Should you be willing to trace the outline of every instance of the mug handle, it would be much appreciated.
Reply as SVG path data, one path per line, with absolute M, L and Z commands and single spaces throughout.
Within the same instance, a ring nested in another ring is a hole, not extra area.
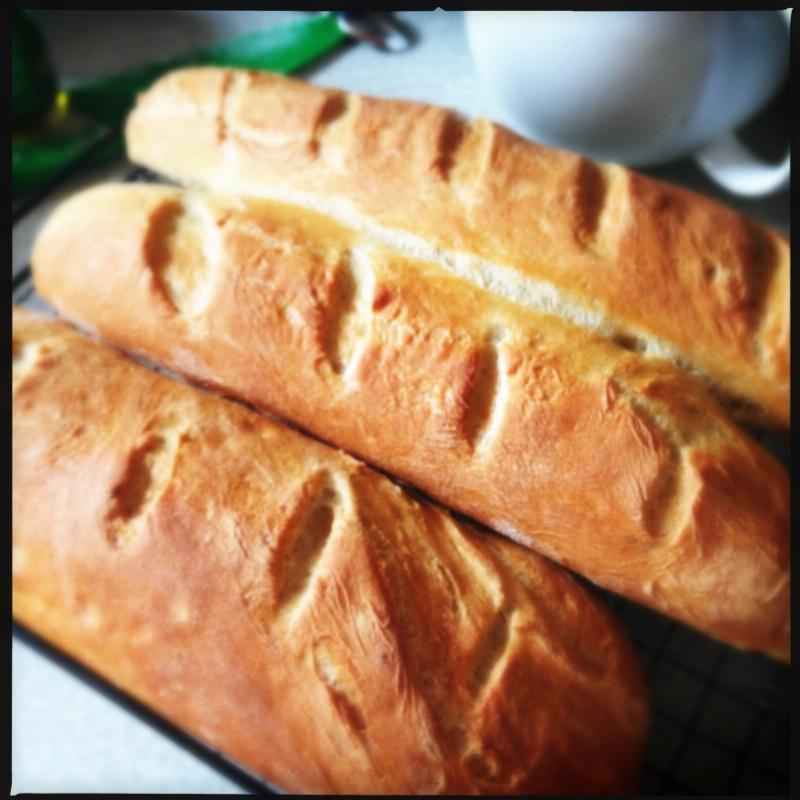
M 790 154 L 789 150 L 780 164 L 767 164 L 757 159 L 741 142 L 735 133 L 726 133 L 699 149 L 694 155 L 695 162 L 713 180 L 734 194 L 753 197 L 769 194 L 789 186 L 790 170 Z M 791 9 L 783 10 L 787 25 L 788 34 L 791 17 Z

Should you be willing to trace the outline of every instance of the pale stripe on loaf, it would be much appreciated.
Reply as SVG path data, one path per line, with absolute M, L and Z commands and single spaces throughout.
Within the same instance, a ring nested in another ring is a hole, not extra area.
M 641 354 L 668 359 L 709 386 L 731 411 L 745 420 L 780 427 L 789 426 L 789 252 L 786 240 L 709 200 L 612 165 L 602 165 L 526 141 L 485 120 L 465 121 L 447 109 L 349 94 L 274 75 L 230 70 L 188 69 L 164 78 L 141 98 L 126 127 L 130 158 L 189 185 L 229 193 L 259 196 L 315 210 L 417 258 L 432 261 L 485 291 L 539 312 L 556 314 Z M 191 131 L 194 139 L 187 148 L 181 138 Z

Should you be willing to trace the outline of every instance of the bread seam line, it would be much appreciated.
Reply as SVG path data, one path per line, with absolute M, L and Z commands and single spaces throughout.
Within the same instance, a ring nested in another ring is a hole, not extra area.
M 372 313 L 370 305 L 366 300 L 374 290 L 377 280 L 370 255 L 371 245 L 390 248 L 402 257 L 451 274 L 438 260 L 432 260 L 425 250 L 417 251 L 395 247 L 389 238 L 371 236 L 369 229 L 357 228 L 354 234 L 365 237 L 366 241 L 356 242 L 347 250 L 347 269 L 355 284 L 353 308 L 347 312 L 346 317 L 362 317 L 355 323 L 364 329 L 348 349 L 344 364 L 335 366 L 340 354 L 327 354 L 329 363 L 340 379 L 339 392 L 347 391 L 369 340 L 365 332 L 370 329 Z M 618 388 L 619 392 L 623 395 L 660 430 L 677 450 L 694 446 L 696 431 L 682 425 L 677 440 L 674 428 L 664 415 L 658 401 L 648 398 L 613 368 L 598 367 L 599 371 Z M 479 450 L 489 442 L 502 417 L 503 403 L 508 391 L 506 370 L 497 368 L 497 387 L 493 394 L 487 418 L 471 444 Z M 175 308 L 175 312 L 186 321 L 193 335 L 200 335 L 194 321 L 206 311 L 214 291 L 212 287 L 219 274 L 215 262 L 206 262 L 205 267 L 211 277 L 204 296 L 205 302 L 190 308 Z M 201 198 L 194 197 L 190 194 L 178 200 L 181 210 L 179 218 L 193 213 L 204 222 L 201 228 L 215 227 L 211 233 L 203 230 L 204 238 L 217 235 L 217 228 L 209 222 L 213 217 L 213 213 Z M 502 327 L 490 326 L 483 333 L 484 347 L 493 350 L 499 366 L 504 360 L 502 349 L 497 347 L 504 337 Z M 534 312 L 555 316 L 563 325 L 571 322 L 556 314 L 528 305 Z M 709 439 L 722 439 L 718 427 L 714 426 L 705 432 Z M 254 202 L 287 202 L 276 197 L 250 198 Z M 520 304 L 509 296 L 494 296 L 498 302 Z M 334 217 L 335 222 L 353 231 L 352 226 L 338 217 Z M 210 192 L 224 198 L 226 206 L 232 195 L 220 192 Z M 580 326 L 580 330 L 592 333 L 594 329 Z M 315 208 L 305 210 L 314 213 L 324 213 Z M 470 287 L 475 287 L 475 281 L 469 280 Z M 303 205 L 293 204 L 302 210 Z
M 368 218 L 354 209 L 353 204 L 344 198 L 318 199 L 315 195 L 295 190 L 271 191 L 265 184 L 256 195 L 246 195 L 256 200 L 261 199 L 288 204 L 326 216 L 362 235 L 372 238 L 411 258 L 431 263 L 502 299 L 537 312 L 551 315 L 602 336 L 615 345 L 646 357 L 654 357 L 668 361 L 695 379 L 700 381 L 718 402 L 726 408 L 742 404 L 753 406 L 754 402 L 724 389 L 717 384 L 712 376 L 692 363 L 675 347 L 667 342 L 633 327 L 614 325 L 609 316 L 593 310 L 549 281 L 522 275 L 516 267 L 480 258 L 467 253 L 430 246 L 423 238 L 407 232 L 389 228 L 370 222 Z M 184 182 L 188 188 L 233 196 L 242 196 L 241 192 L 224 181 L 215 182 L 213 190 L 190 181 Z M 632 340 L 633 347 L 619 343 L 622 338 Z M 786 388 L 789 382 L 774 382 L 777 387 Z

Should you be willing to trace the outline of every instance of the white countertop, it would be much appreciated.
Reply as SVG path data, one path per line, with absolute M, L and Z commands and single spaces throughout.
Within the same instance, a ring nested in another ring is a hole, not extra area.
M 37 652 L 26 643 L 15 638 L 12 650 L 12 792 L 71 792 L 238 793 L 243 789 Z M 415 48 L 401 54 L 384 54 L 364 44 L 347 47 L 303 74 L 319 83 L 377 95 L 410 98 L 451 106 L 470 116 L 487 115 L 514 127 L 485 94 L 468 53 L 461 13 L 436 11 L 400 14 L 401 18 L 415 27 L 421 36 Z M 67 12 L 43 11 L 38 13 L 51 43 L 59 75 L 71 78 L 89 77 L 169 55 L 254 28 L 277 24 L 300 16 L 299 12 Z M 789 230 L 788 191 L 764 200 L 738 200 L 715 188 L 688 160 L 647 172 L 710 194 L 779 229 Z M 131 168 L 121 160 L 70 183 L 14 228 L 12 266 L 15 271 L 27 263 L 31 241 L 46 214 L 59 199 L 84 184 L 121 177 Z

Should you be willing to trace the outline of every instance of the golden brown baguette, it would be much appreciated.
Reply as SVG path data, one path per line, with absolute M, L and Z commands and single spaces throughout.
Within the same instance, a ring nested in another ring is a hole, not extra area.
M 533 309 L 559 314 L 636 351 L 667 358 L 705 381 L 734 414 L 746 421 L 782 428 L 789 427 L 789 247 L 786 238 L 709 199 L 613 165 L 599 165 L 577 155 L 540 146 L 484 119 L 466 122 L 445 108 L 355 95 L 272 74 L 197 67 L 168 75 L 141 97 L 125 129 L 130 159 L 192 186 L 265 197 L 318 210 L 423 259 L 435 260 L 463 279 Z
M 537 314 L 486 294 L 431 264 L 413 260 L 329 220 L 296 207 L 154 186 L 104 186 L 79 194 L 62 205 L 43 228 L 33 252 L 33 278 L 41 295 L 70 318 L 97 331 L 116 344 L 275 413 L 427 491 L 431 495 L 607 587 L 738 646 L 789 659 L 789 483 L 785 468 L 732 424 L 699 384 L 665 361 L 644 358 L 550 315 Z
M 390 793 L 615 793 L 635 790 L 648 716 L 643 678 L 631 646 L 609 614 L 562 569 L 497 536 L 477 531 L 430 504 L 416 501 L 384 477 L 355 461 L 251 411 L 156 374 L 63 324 L 15 310 L 13 332 L 13 609 L 19 621 L 178 725 L 285 790 L 301 792 Z

